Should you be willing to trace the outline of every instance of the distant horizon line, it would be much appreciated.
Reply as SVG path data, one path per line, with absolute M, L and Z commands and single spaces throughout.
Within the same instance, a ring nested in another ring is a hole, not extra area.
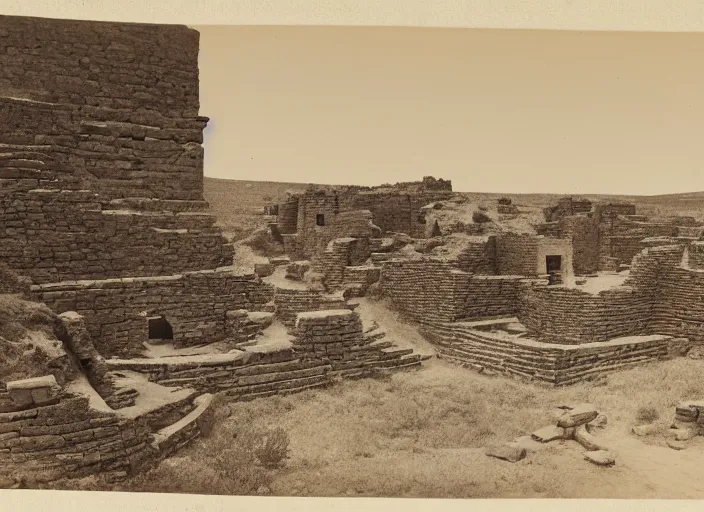
M 689 195 L 704 194 L 704 190 L 699 190 L 683 192 L 676 192 L 660 194 L 611 193 L 597 192 L 518 192 L 496 191 L 488 191 L 456 190 L 453 188 L 452 192 L 458 193 L 496 195 L 548 195 L 568 197 L 581 196 L 635 197 L 658 198 L 672 196 L 684 196 Z M 384 184 L 373 185 L 353 184 L 341 184 L 319 183 L 307 181 L 285 181 L 244 179 L 215 177 L 204 175 L 204 178 L 213 180 L 261 183 L 299 185 L 312 185 L 332 187 L 379 187 Z M 409 182 L 415 181 L 419 182 L 422 180 L 410 180 Z M 393 182 L 388 185 L 394 185 Z

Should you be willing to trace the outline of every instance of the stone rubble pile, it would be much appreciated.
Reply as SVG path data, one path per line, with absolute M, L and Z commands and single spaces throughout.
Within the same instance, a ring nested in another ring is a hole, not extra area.
M 605 427 L 607 422 L 606 416 L 600 413 L 592 404 L 586 403 L 581 404 L 561 406 L 559 415 L 555 423 L 536 430 L 528 437 L 520 438 L 510 442 L 501 444 L 493 444 L 487 447 L 485 453 L 489 456 L 511 462 L 518 462 L 526 457 L 531 443 L 539 443 L 543 444 L 558 441 L 574 441 L 578 443 L 586 450 L 582 453 L 586 460 L 600 466 L 614 466 L 616 459 L 616 454 L 599 440 L 594 432 Z
M 671 427 L 667 433 L 668 439 L 667 443 L 670 448 L 677 450 L 682 450 L 686 448 L 686 442 L 703 433 L 704 433 L 704 401 L 688 401 L 677 405 L 675 411 L 675 418 Z

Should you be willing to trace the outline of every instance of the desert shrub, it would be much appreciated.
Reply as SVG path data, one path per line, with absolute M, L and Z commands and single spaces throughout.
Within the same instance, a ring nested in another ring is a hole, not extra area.
M 641 424 L 648 424 L 653 423 L 658 420 L 660 416 L 658 410 L 651 406 L 643 406 L 638 408 L 636 415 L 636 420 Z
M 481 224 L 490 222 L 490 220 L 489 216 L 484 213 L 480 211 L 475 211 L 472 215 L 472 219 L 474 223 Z
M 478 208 L 478 210 L 484 212 L 488 211 L 488 207 L 487 207 L 483 205 L 479 205 Z
M 268 432 L 262 435 L 259 442 L 254 451 L 257 458 L 262 465 L 267 468 L 274 468 L 279 467 L 288 456 L 290 439 L 286 431 L 279 427 Z
M 502 197 L 498 199 L 498 204 L 503 205 L 510 205 L 512 204 L 512 200 L 510 198 L 504 197 Z

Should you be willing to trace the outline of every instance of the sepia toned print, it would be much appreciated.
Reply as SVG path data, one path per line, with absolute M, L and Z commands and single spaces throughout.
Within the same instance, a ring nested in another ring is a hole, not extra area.
M 240 495 L 471 498 L 701 498 L 704 491 L 697 472 L 704 449 L 700 424 L 704 422 L 704 388 L 699 377 L 704 356 L 704 195 L 619 196 L 461 192 L 444 176 L 413 176 L 395 183 L 359 184 L 341 185 L 204 179 L 204 132 L 210 121 L 200 110 L 199 31 L 183 26 L 92 22 L 1 16 L 0 25 L 0 485 L 4 488 L 104 490 Z

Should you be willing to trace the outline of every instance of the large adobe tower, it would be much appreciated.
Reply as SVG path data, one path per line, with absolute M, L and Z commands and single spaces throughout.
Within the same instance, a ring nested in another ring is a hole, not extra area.
M 74 310 L 84 315 L 95 344 L 105 356 L 133 354 L 149 336 L 149 319 L 165 318 L 176 345 L 215 341 L 224 335 L 224 311 L 235 309 L 255 310 L 270 299 L 252 276 L 235 276 L 230 268 L 234 251 L 215 224 L 203 198 L 203 131 L 208 119 L 199 115 L 199 32 L 186 27 L 0 17 L 0 242 L 0 263 L 33 280 L 35 297 L 59 312 Z

